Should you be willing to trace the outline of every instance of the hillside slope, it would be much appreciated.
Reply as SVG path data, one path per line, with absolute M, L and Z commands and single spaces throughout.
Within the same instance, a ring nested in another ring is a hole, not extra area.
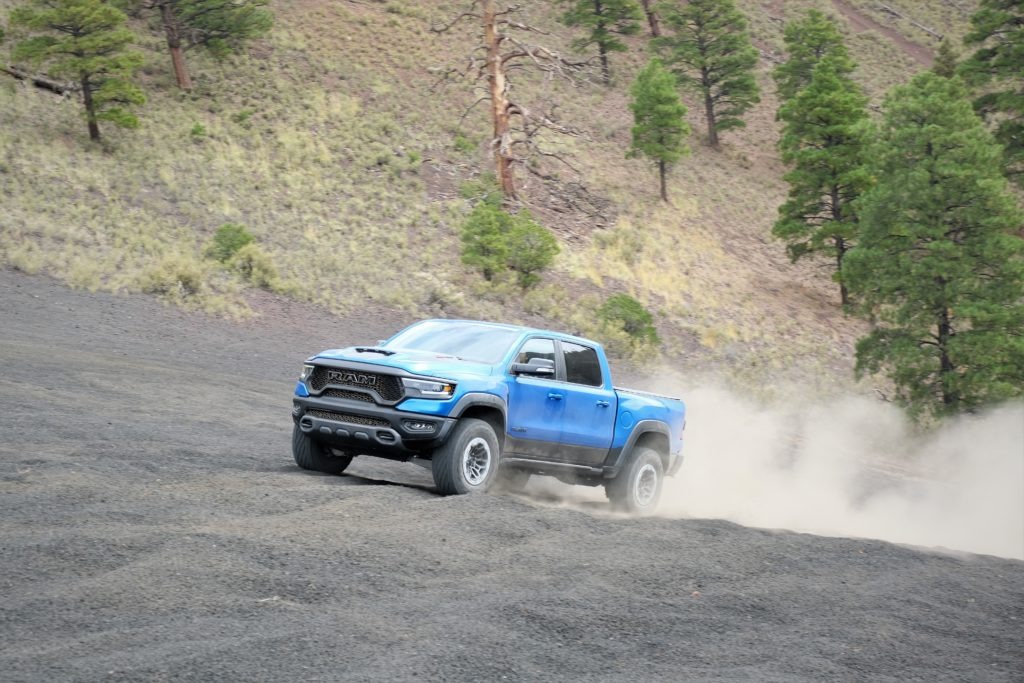
M 555 181 L 526 183 L 525 198 L 532 211 L 561 238 L 562 254 L 542 285 L 524 296 L 487 284 L 459 263 L 457 230 L 468 207 L 458 187 L 488 170 L 486 111 L 480 107 L 458 122 L 474 98 L 467 84 L 436 85 L 438 70 L 463 63 L 477 29 L 469 24 L 439 36 L 429 30 L 433 23 L 456 14 L 459 2 L 275 0 L 276 29 L 245 54 L 218 64 L 198 52 L 188 54 L 197 86 L 191 93 L 176 92 L 161 37 L 141 19 L 133 20 L 148 61 L 141 78 L 150 100 L 141 110 L 139 131 L 108 130 L 101 146 L 87 143 L 77 104 L 8 78 L 0 82 L 0 193 L 3 203 L 0 261 L 26 271 L 51 273 L 77 287 L 133 292 L 192 273 L 204 283 L 197 292 L 164 286 L 167 297 L 217 313 L 244 315 L 262 300 L 202 258 L 202 246 L 223 222 L 243 223 L 256 235 L 283 275 L 282 292 L 340 313 L 371 303 L 421 315 L 453 315 L 520 320 L 595 333 L 593 309 L 610 293 L 627 291 L 654 311 L 667 362 L 683 368 L 717 366 L 745 385 L 760 385 L 772 376 L 848 378 L 852 344 L 862 327 L 842 315 L 824 264 L 790 264 L 768 232 L 786 190 L 774 145 L 779 135 L 769 69 L 780 56 L 782 23 L 810 6 L 841 17 L 863 83 L 877 105 L 886 88 L 922 68 L 935 39 L 863 0 L 742 2 L 763 57 L 758 72 L 764 97 L 743 131 L 728 134 L 721 152 L 701 144 L 702 122 L 690 96 L 693 153 L 671 174 L 671 204 L 658 202 L 654 170 L 642 161 L 624 159 L 630 134 L 627 87 L 646 58 L 644 37 L 631 38 L 632 52 L 614 58 L 614 86 L 574 85 L 523 73 L 512 85 L 525 101 L 558 105 L 562 119 L 585 131 L 585 137 L 549 141 L 572 155 L 580 175 L 562 169 Z M 901 1 L 905 15 L 950 36 L 962 35 L 973 2 Z M 542 41 L 564 50 L 572 38 L 549 3 L 536 3 L 525 11 L 526 20 L 550 32 Z M 600 207 L 593 215 L 565 206 L 580 183 Z M 0 0 L 0 18 L 16 3 Z

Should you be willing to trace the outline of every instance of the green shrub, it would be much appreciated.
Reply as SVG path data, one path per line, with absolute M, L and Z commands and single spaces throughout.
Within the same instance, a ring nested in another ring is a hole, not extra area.
M 496 206 L 502 206 L 503 196 L 494 173 L 483 173 L 475 179 L 468 180 L 460 184 L 459 191 L 460 196 L 474 204 L 482 202 Z
M 200 140 L 207 135 L 207 131 L 203 124 L 197 122 L 193 126 L 190 132 L 191 137 L 195 140 Z
M 517 273 L 519 285 L 525 290 L 534 286 L 541 280 L 537 274 L 549 267 L 559 252 L 559 248 L 555 237 L 546 229 L 537 223 L 528 212 L 524 210 L 513 218 L 511 229 L 507 232 L 508 256 L 507 265 Z
M 239 275 L 245 280 L 256 286 L 273 291 L 278 291 L 280 287 L 280 279 L 277 269 L 270 256 L 257 245 L 249 243 L 238 250 L 228 262 L 228 267 Z
M 227 262 L 244 247 L 254 241 L 254 237 L 243 225 L 227 223 L 219 227 L 206 251 L 206 255 L 223 263 Z
M 626 294 L 615 294 L 607 299 L 603 305 L 598 309 L 598 316 L 601 321 L 616 329 L 620 329 L 637 341 L 655 344 L 659 344 L 660 340 L 653 324 L 653 316 L 634 298 Z
M 476 150 L 477 145 L 462 133 L 461 132 L 457 132 L 454 137 L 453 146 L 456 151 L 463 153 L 470 153 Z
M 230 116 L 232 120 L 245 128 L 250 128 L 252 124 L 250 120 L 252 116 L 257 112 L 251 109 L 244 109 Z
M 511 271 L 516 273 L 519 286 L 524 289 L 529 289 L 541 281 L 537 273 L 549 267 L 559 250 L 555 237 L 550 232 L 536 222 L 526 210 L 512 216 L 498 205 L 483 201 L 476 206 L 467 218 L 462 229 L 462 262 L 480 270 L 486 280 L 491 281 L 500 273 Z
M 462 251 L 461 258 L 463 263 L 479 269 L 486 280 L 492 280 L 497 273 L 506 269 L 509 256 L 509 247 L 507 236 L 513 219 L 500 207 L 490 203 L 484 202 L 477 205 L 467 218 L 461 231 Z

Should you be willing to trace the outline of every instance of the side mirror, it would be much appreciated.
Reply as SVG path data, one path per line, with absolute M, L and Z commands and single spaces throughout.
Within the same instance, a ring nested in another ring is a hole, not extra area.
M 515 375 L 527 375 L 539 377 L 555 377 L 555 365 L 553 360 L 539 357 L 534 357 L 527 363 L 514 363 L 511 367 L 511 372 Z

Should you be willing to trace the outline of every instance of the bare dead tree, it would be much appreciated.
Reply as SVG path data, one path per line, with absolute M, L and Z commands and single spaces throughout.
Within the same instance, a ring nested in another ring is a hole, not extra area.
M 33 73 L 25 69 L 12 65 L 7 66 L 0 66 L 0 71 L 20 80 L 31 83 L 38 88 L 45 89 L 60 95 L 66 95 L 80 90 L 80 86 L 70 82 L 64 82 L 53 79 L 43 75 Z
M 454 77 L 471 80 L 477 98 L 463 114 L 462 119 L 475 107 L 484 102 L 489 102 L 493 130 L 491 145 L 497 178 L 506 201 L 518 198 L 514 167 L 520 165 L 532 170 L 526 161 L 540 156 L 554 159 L 574 168 L 564 156 L 541 146 L 542 133 L 550 132 L 579 137 L 580 131 L 559 121 L 554 107 L 547 111 L 536 110 L 510 98 L 509 74 L 521 70 L 534 70 L 549 78 L 564 78 L 575 85 L 585 79 L 592 60 L 577 61 L 567 58 L 558 51 L 532 42 L 530 38 L 535 35 L 549 35 L 543 30 L 517 20 L 523 5 L 487 0 L 472 0 L 463 12 L 446 24 L 433 27 L 434 33 L 445 33 L 465 19 L 476 21 L 481 29 L 479 40 L 463 69 L 450 69 L 444 72 L 443 81 Z

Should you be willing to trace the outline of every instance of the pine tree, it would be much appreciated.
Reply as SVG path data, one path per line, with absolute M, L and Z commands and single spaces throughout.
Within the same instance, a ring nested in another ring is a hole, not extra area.
M 652 59 L 639 74 L 631 90 L 633 100 L 630 104 L 635 123 L 632 129 L 632 146 L 627 156 L 634 157 L 642 155 L 651 158 L 658 165 L 660 180 L 661 200 L 668 201 L 666 182 L 667 169 L 689 151 L 683 140 L 692 131 L 684 118 L 687 111 L 678 94 L 674 75 L 664 67 L 658 59 Z
M 789 255 L 794 261 L 806 255 L 820 254 L 829 256 L 835 263 L 834 277 L 839 281 L 841 301 L 844 306 L 849 303 L 848 291 L 841 274 L 844 257 L 853 245 L 857 227 L 857 219 L 853 203 L 870 185 L 870 173 L 866 167 L 869 132 L 866 95 L 844 74 L 849 71 L 843 58 L 827 54 L 815 67 L 809 84 L 781 107 L 779 117 L 785 124 L 780 145 L 783 161 L 793 167 L 784 177 L 790 186 L 788 200 L 779 209 L 780 217 L 773 227 L 773 234 L 787 242 Z
M 943 40 L 940 44 L 931 70 L 938 75 L 947 78 L 951 78 L 955 76 L 957 72 L 959 55 L 949 40 Z
M 241 49 L 245 42 L 268 32 L 272 24 L 272 15 L 266 8 L 268 0 L 143 0 L 145 8 L 158 11 L 172 60 L 172 64 L 178 86 L 186 90 L 191 89 L 191 77 L 185 63 L 183 49 L 200 46 L 220 57 Z
M 604 84 L 610 84 L 611 74 L 609 60 L 609 53 L 626 51 L 626 46 L 617 36 L 635 35 L 639 30 L 644 14 L 635 0 L 560 0 L 571 5 L 560 20 L 568 26 L 584 28 L 587 32 L 586 36 L 573 42 L 573 48 L 583 50 L 591 46 L 597 46 L 601 64 Z
M 86 121 L 91 140 L 101 139 L 99 121 L 107 121 L 125 128 L 138 127 L 138 119 L 125 107 L 145 103 L 144 94 L 130 80 L 143 61 L 142 54 L 127 50 L 136 37 L 124 26 L 126 15 L 104 0 L 35 0 L 13 10 L 10 23 L 38 34 L 19 43 L 13 49 L 13 59 L 45 64 L 50 75 L 73 79 L 81 89 Z
M 660 21 L 658 10 L 656 6 L 656 0 L 640 0 L 644 13 L 647 19 L 651 35 L 651 37 L 657 37 L 661 36 Z
M 1019 0 L 981 0 L 979 11 L 971 17 L 972 30 L 965 36 L 964 42 L 969 45 L 978 45 L 979 49 L 962 64 L 961 73 L 970 85 L 983 89 L 984 93 L 974 101 L 975 110 L 995 123 L 995 138 L 1005 146 L 1004 166 L 1007 176 L 1019 185 L 1024 185 L 1024 4 Z
M 702 96 L 708 128 L 708 143 L 713 147 L 719 146 L 719 132 L 746 126 L 741 116 L 760 100 L 754 73 L 757 57 L 746 29 L 747 23 L 742 13 L 736 9 L 733 0 L 692 0 L 680 7 L 665 6 L 664 23 L 673 30 L 673 35 L 657 38 L 652 42 L 664 55 L 666 64 L 676 73 L 683 85 L 693 88 Z
M 942 415 L 974 410 L 980 406 L 1024 393 L 1024 241 L 1012 233 L 1024 220 L 999 170 L 1000 148 L 975 115 L 961 82 L 923 71 L 909 85 L 895 88 L 886 99 L 883 127 L 877 143 L 877 183 L 859 202 L 860 230 L 857 244 L 844 261 L 844 277 L 874 324 L 872 332 L 857 344 L 857 373 L 884 371 L 897 386 L 897 398 L 916 414 Z
M 854 67 L 837 26 L 833 20 L 819 10 L 809 10 L 802 19 L 789 22 L 784 27 L 784 41 L 786 48 L 787 60 L 775 68 L 773 74 L 780 100 L 784 102 L 796 96 L 798 92 L 809 84 L 815 67 L 826 56 L 830 57 L 837 75 L 842 76 L 852 73 Z

